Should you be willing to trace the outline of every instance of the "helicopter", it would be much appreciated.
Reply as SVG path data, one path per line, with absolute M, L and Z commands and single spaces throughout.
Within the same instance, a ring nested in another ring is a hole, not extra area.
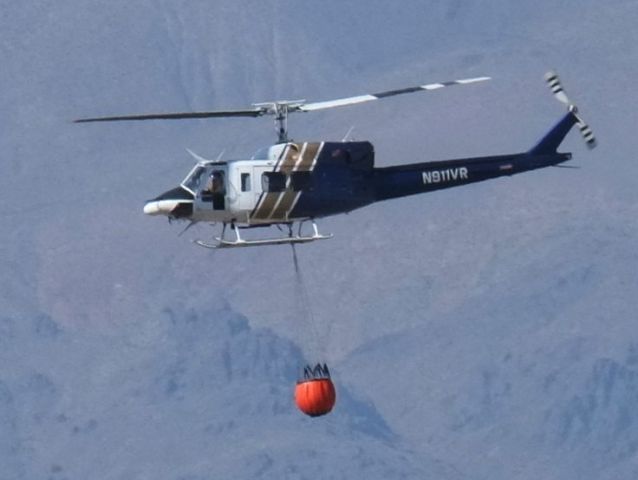
M 414 163 L 376 168 L 374 146 L 369 141 L 339 141 L 297 142 L 289 139 L 287 126 L 289 113 L 314 111 L 358 104 L 405 94 L 438 90 L 446 87 L 468 85 L 489 80 L 491 77 L 479 77 L 429 84 L 319 102 L 307 102 L 303 100 L 258 103 L 247 109 L 115 116 L 77 119 L 75 123 L 129 121 L 195 119 L 221 117 L 254 117 L 273 115 L 277 134 L 277 143 L 259 150 L 248 159 L 222 160 L 207 160 L 190 151 L 198 162 L 179 185 L 146 202 L 143 209 L 145 214 L 190 222 L 184 231 L 197 222 L 222 223 L 221 234 L 211 241 L 195 240 L 196 244 L 210 249 L 305 243 L 333 238 L 320 232 L 315 221 L 320 218 L 349 212 L 376 202 L 463 185 L 551 166 L 558 166 L 572 158 L 571 153 L 559 153 L 557 149 L 573 126 L 577 125 L 588 147 L 595 148 L 596 140 L 591 129 L 578 114 L 578 109 L 568 98 L 556 73 L 552 71 L 545 74 L 545 79 L 557 100 L 567 106 L 567 113 L 530 150 L 520 153 Z M 276 238 L 247 239 L 242 237 L 240 230 L 274 226 L 288 232 Z M 304 233 L 303 228 L 309 222 L 312 226 L 312 233 Z M 227 226 L 234 232 L 234 238 L 227 237 Z

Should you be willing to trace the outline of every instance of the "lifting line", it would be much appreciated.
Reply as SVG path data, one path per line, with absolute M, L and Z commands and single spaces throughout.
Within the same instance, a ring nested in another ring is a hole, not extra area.
M 323 348 L 318 344 L 319 336 L 315 319 L 310 302 L 307 288 L 300 268 L 295 244 L 291 244 L 293 256 L 293 260 L 296 277 L 296 283 L 299 287 L 300 291 L 300 296 L 306 318 L 309 320 L 312 335 L 314 339 L 314 350 L 316 350 L 313 354 L 322 354 L 326 353 L 318 351 Z

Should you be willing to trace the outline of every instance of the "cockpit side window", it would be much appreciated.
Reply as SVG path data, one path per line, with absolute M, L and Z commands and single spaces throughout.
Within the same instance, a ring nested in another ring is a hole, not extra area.
M 225 194 L 225 185 L 224 172 L 221 170 L 213 170 L 211 173 L 207 182 L 206 189 L 209 192 L 215 194 Z

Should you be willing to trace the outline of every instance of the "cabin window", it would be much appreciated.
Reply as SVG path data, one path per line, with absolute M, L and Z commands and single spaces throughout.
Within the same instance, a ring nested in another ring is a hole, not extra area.
M 241 191 L 243 192 L 247 192 L 251 191 L 251 178 L 250 173 L 241 173 Z
M 312 177 L 310 172 L 304 171 L 302 172 L 292 172 L 290 176 L 291 184 L 293 191 L 309 190 L 312 186 Z
M 286 186 L 286 177 L 284 174 L 277 172 L 266 172 L 262 174 L 262 191 L 267 192 L 280 192 L 284 190 Z

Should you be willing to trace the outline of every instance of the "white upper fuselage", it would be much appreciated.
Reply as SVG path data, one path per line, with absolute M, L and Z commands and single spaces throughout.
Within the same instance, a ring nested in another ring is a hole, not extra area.
M 249 160 L 210 161 L 201 159 L 179 186 L 193 197 L 188 199 L 159 197 L 146 203 L 144 212 L 151 215 L 162 214 L 174 217 L 175 208 L 186 203 L 192 204 L 192 211 L 186 217 L 193 221 L 216 222 L 232 222 L 250 225 L 286 222 L 297 219 L 290 215 L 300 195 L 298 176 L 310 173 L 314 168 L 323 143 L 287 143 L 274 145 L 260 150 Z

